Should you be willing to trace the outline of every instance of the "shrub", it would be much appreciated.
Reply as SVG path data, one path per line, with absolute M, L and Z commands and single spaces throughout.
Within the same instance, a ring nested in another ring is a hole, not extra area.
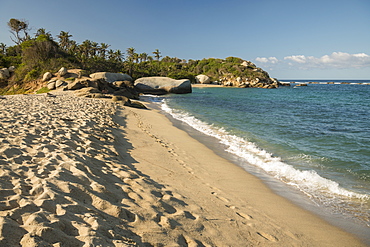
M 46 87 L 42 87 L 42 88 L 36 91 L 37 94 L 46 93 L 52 91 Z
M 37 69 L 32 69 L 32 70 L 28 72 L 24 78 L 25 81 L 29 81 L 34 80 L 38 78 L 40 74 L 40 71 Z

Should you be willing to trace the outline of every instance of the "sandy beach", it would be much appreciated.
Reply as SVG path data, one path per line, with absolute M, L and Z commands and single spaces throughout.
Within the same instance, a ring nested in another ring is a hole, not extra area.
M 215 84 L 192 84 L 192 87 L 201 88 L 208 87 L 206 88 L 213 87 L 224 87 L 226 86 Z
M 3 96 L 0 100 L 0 246 L 193 246 L 366 246 L 353 236 L 293 204 L 286 199 L 275 194 L 258 179 L 237 166 L 222 158 L 183 131 L 173 126 L 170 120 L 157 110 L 129 108 L 108 100 L 81 98 L 65 92 L 52 92 L 52 94 Z

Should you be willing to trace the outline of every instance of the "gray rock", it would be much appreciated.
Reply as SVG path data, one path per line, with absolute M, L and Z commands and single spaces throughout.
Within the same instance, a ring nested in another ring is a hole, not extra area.
M 11 76 L 10 75 L 9 69 L 5 68 L 1 68 L 3 69 L 0 69 L 0 79 L 7 79 Z
M 10 66 L 8 69 L 10 73 L 14 72 L 16 68 L 15 66 Z
M 118 73 L 103 72 L 100 72 L 96 73 L 90 74 L 90 78 L 95 79 L 103 79 L 108 82 L 111 83 L 115 82 L 116 81 L 133 81 L 132 77 L 126 74 Z
M 86 85 L 81 82 L 77 80 L 74 81 L 69 83 L 67 87 L 68 90 L 76 90 L 86 87 Z
M 155 94 L 160 94 L 173 93 L 178 94 L 191 93 L 192 91 L 190 80 L 187 79 L 177 80 L 166 77 L 142 77 L 144 78 L 137 79 L 134 84 L 137 91 L 142 93 Z
M 62 67 L 58 72 L 59 75 L 62 76 L 66 75 L 68 72 L 68 70 L 64 67 Z
M 79 96 L 85 96 L 89 94 L 100 93 L 102 92 L 96 88 L 92 87 L 85 87 L 75 91 L 76 95 Z
M 67 84 L 67 83 L 62 80 L 60 80 L 60 79 L 55 82 L 55 87 L 58 88 Z
M 53 77 L 52 73 L 48 72 L 46 72 L 43 76 L 42 81 L 44 82 L 49 80 Z
M 114 84 L 112 85 L 114 85 L 120 88 L 123 87 L 133 87 L 134 85 L 135 84 L 131 81 L 116 81 L 112 83 Z
M 197 83 L 204 84 L 210 84 L 211 82 L 210 78 L 206 75 L 204 75 L 200 74 L 202 75 L 197 75 L 195 78 Z
M 49 81 L 47 85 L 47 88 L 50 90 L 54 90 L 56 87 L 56 82 L 54 81 Z

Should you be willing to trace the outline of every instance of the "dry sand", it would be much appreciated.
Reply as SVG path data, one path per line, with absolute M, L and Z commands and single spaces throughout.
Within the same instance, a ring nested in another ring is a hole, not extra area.
M 207 88 L 212 87 L 224 87 L 226 86 L 215 84 L 192 84 L 192 87 L 202 88 L 207 87 Z
M 155 110 L 146 110 L 129 108 L 103 100 L 80 98 L 59 92 L 55 97 L 45 95 L 28 95 L 6 96 L 0 99 L 0 246 L 364 246 L 351 235 L 336 228 L 273 193 L 255 177 L 217 155 L 184 132 L 174 127 L 166 117 Z

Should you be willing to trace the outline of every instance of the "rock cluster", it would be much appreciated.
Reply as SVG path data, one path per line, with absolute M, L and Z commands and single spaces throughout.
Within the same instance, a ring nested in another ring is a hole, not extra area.
M 220 84 L 226 86 L 230 86 L 244 88 L 250 87 L 253 88 L 265 88 L 269 89 L 274 88 L 278 88 L 281 84 L 277 79 L 273 78 L 252 78 L 254 79 L 245 78 L 230 76 L 225 76 L 220 79 Z
M 65 68 L 61 68 L 56 74 L 58 75 L 54 76 L 52 73 L 48 72 L 43 75 L 43 81 L 48 81 L 46 87 L 51 90 L 59 89 L 62 90 L 74 90 L 78 96 L 93 98 L 101 98 L 105 97 L 110 98 L 114 95 L 117 96 L 122 96 L 126 97 L 130 99 L 139 99 L 139 93 L 135 89 L 132 80 L 130 76 L 118 73 L 110 73 L 104 72 L 91 74 L 90 77 L 81 77 L 79 71 L 76 73 L 69 72 Z M 129 79 L 124 81 L 119 81 L 116 79 Z
M 44 73 L 42 81 L 48 81 L 46 87 L 51 90 L 57 89 L 68 90 L 80 90 L 75 92 L 80 96 L 91 97 L 103 97 L 122 96 L 126 97 L 129 99 L 139 99 L 139 93 L 146 93 L 159 95 L 163 94 L 172 93 L 182 94 L 183 93 L 191 93 L 192 91 L 190 80 L 186 79 L 182 80 L 177 80 L 166 77 L 145 77 L 137 79 L 134 83 L 132 77 L 126 74 L 118 73 L 101 72 L 90 74 L 89 77 L 81 77 L 79 73 L 74 73 L 68 72 L 65 68 L 61 68 L 56 74 L 55 77 L 51 72 Z
M 260 68 L 256 67 L 256 65 L 249 61 L 243 61 L 240 65 L 253 72 L 259 72 L 256 74 L 261 74 L 265 76 L 263 76 L 250 78 L 238 77 L 230 73 L 226 73 L 222 76 L 216 81 L 212 82 L 210 78 L 206 75 L 200 74 L 195 77 L 196 83 L 205 84 L 217 84 L 225 86 L 245 88 L 247 87 L 266 88 L 277 88 L 282 84 L 276 79 L 270 78 L 266 72 Z

